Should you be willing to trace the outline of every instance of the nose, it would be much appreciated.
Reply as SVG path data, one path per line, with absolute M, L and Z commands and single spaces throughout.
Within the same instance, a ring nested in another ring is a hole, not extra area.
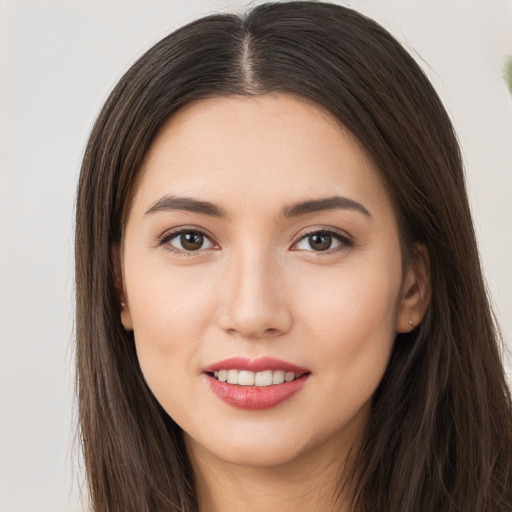
M 231 261 L 225 267 L 225 278 L 219 293 L 221 298 L 218 319 L 219 326 L 230 335 L 238 335 L 245 338 L 254 339 L 277 337 L 289 331 L 292 325 L 292 317 L 284 272 L 277 260 L 270 255 L 260 254 L 232 255 Z

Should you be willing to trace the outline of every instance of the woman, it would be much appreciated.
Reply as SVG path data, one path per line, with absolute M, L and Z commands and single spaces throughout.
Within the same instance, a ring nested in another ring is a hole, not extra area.
M 512 511 L 512 423 L 510 398 L 500 360 L 496 331 L 483 284 L 457 143 L 449 118 L 430 84 L 409 55 L 380 26 L 347 8 L 321 3 L 262 4 L 244 16 L 222 15 L 206 17 L 178 30 L 150 49 L 123 77 L 107 101 L 95 125 L 84 158 L 77 200 L 76 275 L 79 403 L 82 439 L 93 510 L 101 511 L 333 510 L 346 511 Z

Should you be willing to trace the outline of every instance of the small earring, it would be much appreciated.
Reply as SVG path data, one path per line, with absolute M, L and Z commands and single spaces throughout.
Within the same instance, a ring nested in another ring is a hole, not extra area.
M 120 302 L 121 308 L 127 307 L 125 306 L 127 305 L 123 302 Z
M 415 325 L 412 321 L 413 320 L 409 320 L 409 324 L 412 328 L 416 327 L 416 323 Z

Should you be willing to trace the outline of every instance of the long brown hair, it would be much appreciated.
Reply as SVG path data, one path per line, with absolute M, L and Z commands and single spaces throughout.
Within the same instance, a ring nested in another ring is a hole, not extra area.
M 194 478 L 179 428 L 156 401 L 144 381 L 135 353 L 133 334 L 122 330 L 111 249 L 121 240 L 123 220 L 143 158 L 159 129 L 176 111 L 191 101 L 222 95 L 259 95 L 273 90 L 294 94 L 322 105 L 356 136 L 379 170 L 396 206 L 404 251 L 420 243 L 429 251 L 432 297 L 424 322 L 411 333 L 397 336 L 389 366 L 374 398 L 369 424 L 351 476 L 355 512 L 512 511 L 512 424 L 511 401 L 500 359 L 498 336 L 483 281 L 466 192 L 460 153 L 452 125 L 435 91 L 416 63 L 382 27 L 352 10 L 327 3 L 292 2 L 259 5 L 244 16 L 212 15 L 186 25 L 156 44 L 129 69 L 110 95 L 95 124 L 86 149 L 79 183 L 76 214 L 76 309 L 77 364 L 80 429 L 92 506 L 96 512 L 198 511 Z

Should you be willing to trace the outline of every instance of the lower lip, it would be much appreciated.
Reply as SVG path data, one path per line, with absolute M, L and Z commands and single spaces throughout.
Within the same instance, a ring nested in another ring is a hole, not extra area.
M 300 391 L 309 378 L 309 374 L 305 374 L 291 382 L 262 387 L 254 386 L 244 386 L 229 384 L 226 382 L 221 382 L 207 374 L 207 380 L 210 387 L 215 394 L 222 400 L 229 405 L 238 408 L 250 410 L 258 410 L 269 409 L 277 406 L 290 398 Z

